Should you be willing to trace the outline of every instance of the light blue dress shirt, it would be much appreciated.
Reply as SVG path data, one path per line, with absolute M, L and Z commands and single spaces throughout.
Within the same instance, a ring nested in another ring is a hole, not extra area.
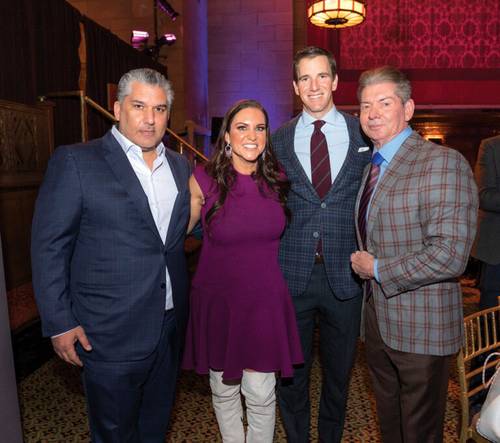
M 321 129 L 327 141 L 330 163 L 332 183 L 338 174 L 346 158 L 349 146 L 349 135 L 345 118 L 338 112 L 334 106 L 326 115 L 321 118 L 325 123 Z M 294 149 L 300 163 L 310 181 L 311 179 L 311 158 L 310 147 L 311 139 L 314 129 L 313 123 L 317 120 L 305 111 L 303 111 L 297 123 L 294 138 Z
M 373 156 L 377 151 L 381 154 L 384 160 L 380 165 L 380 170 L 378 179 L 372 194 L 370 200 L 367 210 L 367 218 L 370 210 L 371 200 L 382 177 L 390 163 L 402 145 L 411 134 L 412 132 L 412 128 L 408 126 L 395 137 L 387 143 L 383 145 L 378 149 L 374 149 Z M 374 264 L 374 276 L 377 282 L 380 282 L 378 272 L 378 261 L 375 257 Z

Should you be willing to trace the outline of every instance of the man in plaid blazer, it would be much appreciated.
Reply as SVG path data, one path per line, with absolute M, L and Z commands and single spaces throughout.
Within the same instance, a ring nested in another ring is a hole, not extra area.
M 314 328 L 318 320 L 320 332 L 320 347 L 323 376 L 318 429 L 321 442 L 341 442 L 349 377 L 359 330 L 362 295 L 360 283 L 350 268 L 349 255 L 357 248 L 353 220 L 354 206 L 364 167 L 370 160 L 370 149 L 360 133 L 359 120 L 353 116 L 337 111 L 334 105 L 332 95 L 337 86 L 336 63 L 330 53 L 320 48 L 309 47 L 297 52 L 294 62 L 294 90 L 303 102 L 303 112 L 277 130 L 272 139 L 275 152 L 291 183 L 288 205 L 292 213 L 291 221 L 282 237 L 279 256 L 281 267 L 290 290 L 295 309 L 305 362 L 304 366 L 295 369 L 293 380 L 283 381 L 279 387 L 279 404 L 289 443 L 308 443 L 309 439 L 310 418 L 309 375 L 311 366 Z M 311 145 L 314 124 L 321 123 L 328 150 L 331 176 L 322 197 L 313 184 Z
M 382 437 L 385 443 L 441 442 L 450 362 L 462 343 L 462 297 L 458 278 L 465 268 L 475 233 L 478 202 L 477 191 L 470 166 L 460 153 L 425 140 L 408 126 L 414 110 L 410 83 L 399 70 L 388 66 L 364 72 L 360 78 L 358 96 L 360 100 L 360 119 L 363 130 L 374 143 L 374 158 L 382 157 L 377 181 L 372 179 L 376 166 L 366 168 L 356 207 L 356 218 L 360 250 L 351 256 L 353 270 L 365 280 L 364 327 L 367 360 L 373 382 Z M 376 183 L 364 217 L 360 207 L 370 187 L 366 182 Z

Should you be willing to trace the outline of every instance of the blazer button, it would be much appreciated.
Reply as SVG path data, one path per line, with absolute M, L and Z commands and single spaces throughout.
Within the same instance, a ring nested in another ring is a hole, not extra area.
M 165 283 L 161 283 L 161 289 L 165 289 L 166 288 L 166 284 Z
M 324 202 L 322 202 L 320 206 L 321 206 L 322 209 L 325 209 L 327 206 L 328 205 Z
M 313 232 L 313 238 L 319 238 L 320 235 L 319 232 Z

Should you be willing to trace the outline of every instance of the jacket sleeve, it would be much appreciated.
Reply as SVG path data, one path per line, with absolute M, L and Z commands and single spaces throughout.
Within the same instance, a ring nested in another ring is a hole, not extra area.
M 465 269 L 476 230 L 477 209 L 478 205 L 477 190 L 470 167 L 464 158 L 457 151 L 447 150 L 448 153 L 434 156 L 420 184 L 418 220 L 412 220 L 412 226 L 402 227 L 410 229 L 419 229 L 421 233 L 420 247 L 408 246 L 409 252 L 392 257 L 378 257 L 378 271 L 381 285 L 386 298 L 430 284 L 458 277 Z
M 65 148 L 59 148 L 50 159 L 45 177 L 39 191 L 34 213 L 32 228 L 31 255 L 34 292 L 42 322 L 42 331 L 45 336 L 53 336 L 78 326 L 78 322 L 72 314 L 70 292 L 70 276 L 71 260 L 79 232 L 80 220 L 82 213 L 82 196 L 79 176 L 71 149 Z
M 475 167 L 475 177 L 478 185 L 479 193 L 479 208 L 485 211 L 496 212 L 500 213 L 500 172 L 497 168 L 497 165 L 500 164 L 500 159 L 495 159 L 495 155 L 500 156 L 500 138 L 496 138 L 496 142 L 489 140 L 483 140 L 480 146 Z

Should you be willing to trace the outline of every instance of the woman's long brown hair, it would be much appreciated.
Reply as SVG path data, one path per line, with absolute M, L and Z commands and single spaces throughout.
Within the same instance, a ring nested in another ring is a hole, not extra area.
M 256 171 L 252 175 L 262 193 L 268 195 L 270 189 L 277 197 L 288 221 L 290 218 L 290 212 L 286 204 L 287 200 L 287 196 L 290 186 L 289 182 L 281 171 L 277 160 L 272 148 L 268 114 L 262 105 L 258 101 L 246 99 L 237 102 L 228 110 L 223 120 L 215 148 L 214 154 L 205 167 L 207 174 L 214 179 L 219 197 L 213 205 L 208 211 L 206 217 L 206 222 L 209 225 L 223 205 L 232 186 L 236 178 L 236 173 L 234 169 L 230 158 L 226 157 L 225 148 L 226 144 L 225 139 L 226 132 L 229 133 L 233 119 L 237 113 L 246 108 L 255 108 L 260 110 L 265 116 L 266 131 L 266 145 L 264 151 L 258 158 Z

